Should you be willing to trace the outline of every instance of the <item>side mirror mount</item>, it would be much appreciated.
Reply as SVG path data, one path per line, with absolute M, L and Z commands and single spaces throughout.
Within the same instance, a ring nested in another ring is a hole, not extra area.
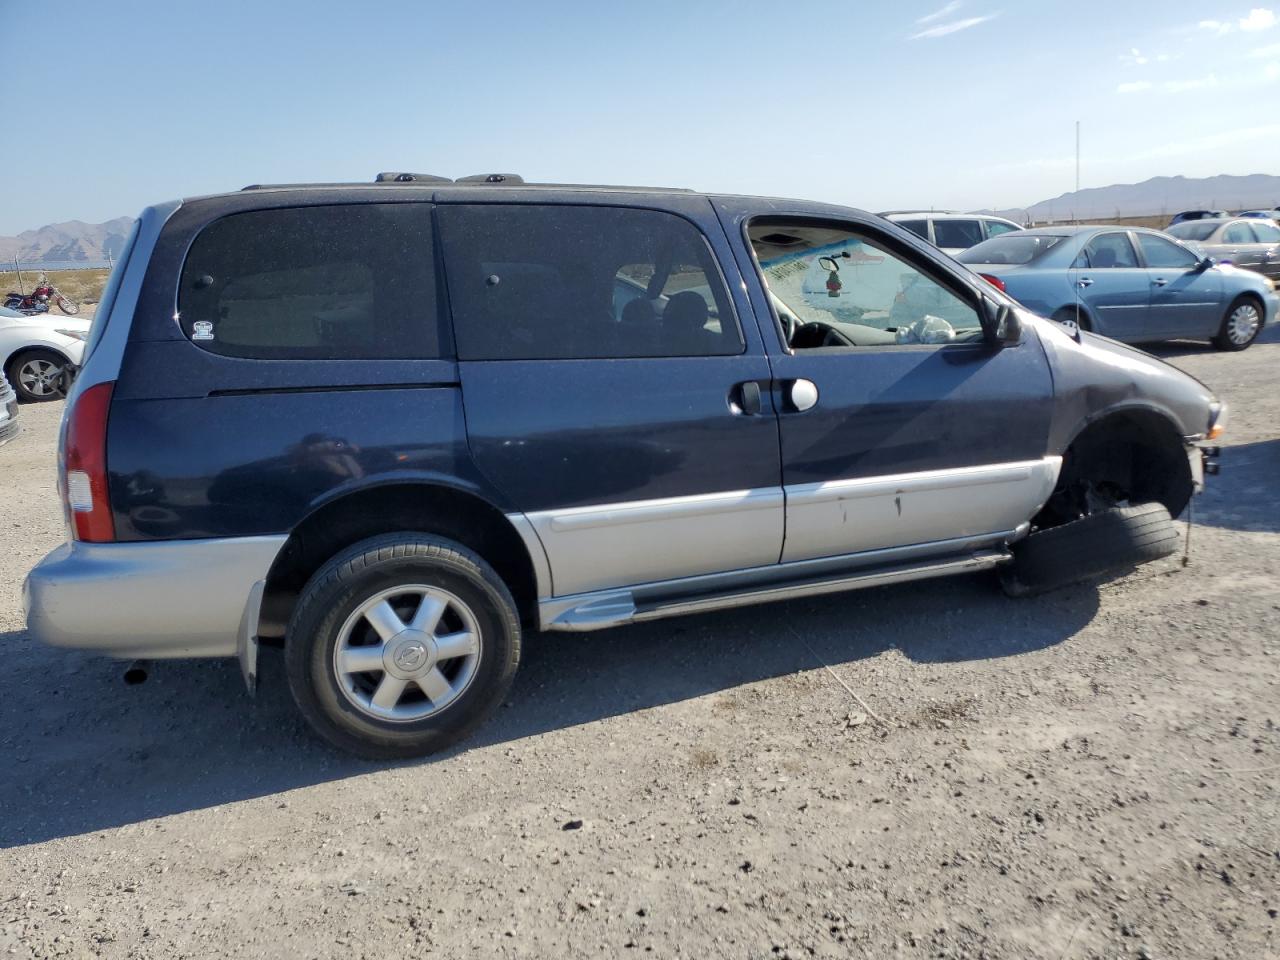
M 999 303 L 987 297 L 982 297 L 982 324 L 985 337 L 988 343 L 998 348 L 1014 345 L 1020 342 L 1022 330 L 1020 321 L 1014 308 L 1008 304 Z
M 1215 265 L 1214 259 L 1208 256 L 1203 256 L 1197 263 L 1195 269 L 1196 272 L 1203 272 L 1209 269 Z

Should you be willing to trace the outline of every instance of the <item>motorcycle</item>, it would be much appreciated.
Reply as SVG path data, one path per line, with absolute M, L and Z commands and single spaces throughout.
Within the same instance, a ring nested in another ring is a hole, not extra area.
M 56 286 L 49 282 L 46 275 L 41 273 L 37 285 L 30 295 L 11 291 L 5 295 L 4 306 L 29 316 L 48 312 L 51 303 L 56 304 L 62 313 L 68 315 L 75 315 L 79 313 L 80 305 L 61 293 Z

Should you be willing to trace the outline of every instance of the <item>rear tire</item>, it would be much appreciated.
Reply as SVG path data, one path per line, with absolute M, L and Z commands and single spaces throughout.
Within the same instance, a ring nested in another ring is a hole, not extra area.
M 457 542 L 429 534 L 399 533 L 369 538 L 338 554 L 313 575 L 293 612 L 286 635 L 285 658 L 291 691 L 303 715 L 324 738 L 341 749 L 369 759 L 399 759 L 423 756 L 454 744 L 475 729 L 506 696 L 518 665 L 521 646 L 520 620 L 508 589 L 484 559 Z
M 1167 509 L 1160 503 L 1146 503 L 1133 506 L 1111 508 L 1030 535 L 1012 546 L 1013 560 L 1001 569 L 1001 585 L 1009 596 L 1027 596 L 1107 574 L 1120 574 L 1142 564 L 1169 556 L 1177 550 L 1178 536 Z
M 1221 350 L 1234 352 L 1246 349 L 1255 341 L 1262 330 L 1264 314 L 1261 306 L 1253 297 L 1241 296 L 1231 303 L 1225 314 L 1219 331 L 1212 341 L 1213 345 Z

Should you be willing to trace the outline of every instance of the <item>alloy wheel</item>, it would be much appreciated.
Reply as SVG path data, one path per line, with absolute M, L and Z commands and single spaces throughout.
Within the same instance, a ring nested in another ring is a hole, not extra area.
M 343 624 L 333 650 L 333 672 L 346 699 L 363 713 L 383 721 L 414 722 L 435 715 L 457 700 L 474 678 L 481 655 L 481 633 L 473 610 L 457 596 L 437 587 L 419 584 L 398 586 L 378 592 L 362 602 Z
M 60 383 L 63 367 L 48 360 L 40 359 L 31 359 L 21 365 L 17 372 L 16 380 L 28 394 L 35 397 L 49 397 L 58 395 L 61 390 Z

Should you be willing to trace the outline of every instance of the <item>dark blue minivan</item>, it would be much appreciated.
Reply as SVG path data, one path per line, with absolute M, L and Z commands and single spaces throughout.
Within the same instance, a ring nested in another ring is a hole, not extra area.
M 519 662 L 522 628 L 578 631 L 780 598 L 996 568 L 1014 594 L 1130 565 L 1173 550 L 1175 517 L 1200 486 L 1226 411 L 1201 384 L 1139 351 L 1035 317 L 921 239 L 867 212 L 815 203 L 652 189 L 527 184 L 507 174 L 457 181 L 403 173 L 370 183 L 261 187 L 147 208 L 106 289 L 63 423 L 60 480 L 70 539 L 33 569 L 24 587 L 31 633 L 43 642 L 130 658 L 237 657 L 252 688 L 260 644 L 283 646 L 292 691 L 305 715 L 332 743 L 373 758 L 422 755 L 463 737 L 503 698 Z

